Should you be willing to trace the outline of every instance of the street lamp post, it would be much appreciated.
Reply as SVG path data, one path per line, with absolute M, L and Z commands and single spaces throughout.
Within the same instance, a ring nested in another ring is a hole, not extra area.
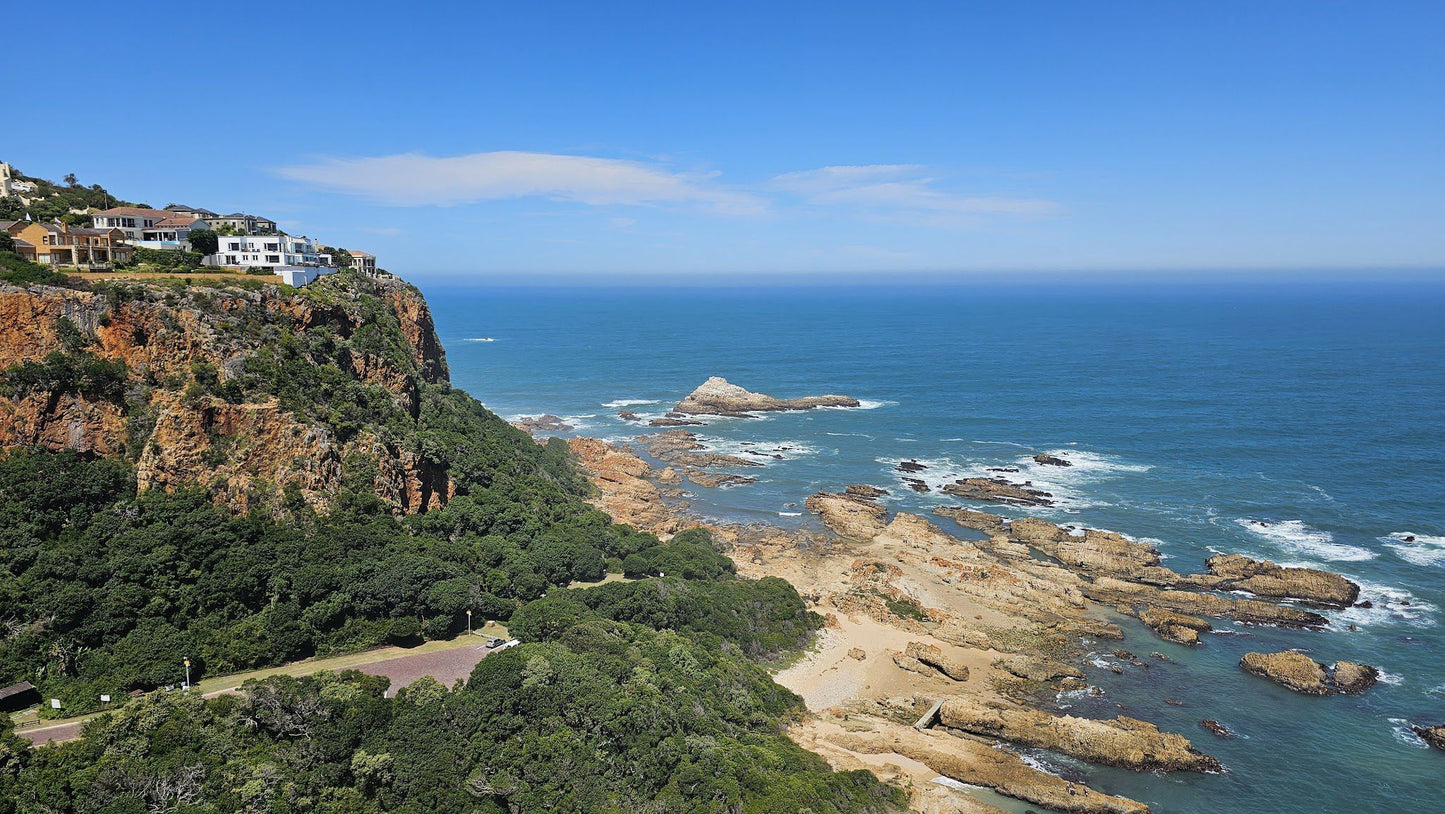
M 467 609 L 466 613 L 468 621 L 468 634 L 471 635 L 472 633 L 472 613 L 473 613 L 471 609 Z
M 191 685 L 190 674 L 190 667 L 191 663 L 189 657 L 183 659 L 183 663 L 185 668 L 185 689 L 188 691 Z

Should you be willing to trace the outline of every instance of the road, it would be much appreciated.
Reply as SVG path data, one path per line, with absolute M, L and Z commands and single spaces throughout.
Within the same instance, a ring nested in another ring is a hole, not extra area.
M 276 674 L 307 675 L 323 670 L 355 669 L 370 675 L 386 676 L 392 682 L 387 696 L 394 696 L 397 689 L 408 685 L 423 676 L 430 676 L 449 687 L 459 680 L 467 678 L 478 662 L 488 654 L 481 638 L 471 637 L 470 641 L 462 638 L 433 649 L 424 645 L 409 652 L 400 648 L 386 648 L 370 652 L 376 658 L 365 660 L 366 653 L 331 659 L 302 662 L 269 670 L 208 680 L 197 685 L 207 698 L 238 691 L 244 681 Z M 53 742 L 58 743 L 78 739 L 82 726 L 97 715 L 91 715 L 62 722 L 19 730 L 15 732 L 37 746 Z

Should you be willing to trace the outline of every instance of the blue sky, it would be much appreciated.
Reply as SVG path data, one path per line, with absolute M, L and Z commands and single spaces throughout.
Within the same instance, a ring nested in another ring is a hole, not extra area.
M 247 4 L 234 11 L 118 12 L 113 4 L 67 3 L 64 24 L 38 3 L 7 11 L 0 157 L 33 174 L 57 178 L 68 172 L 154 206 L 173 202 L 273 216 L 290 230 L 377 254 L 382 265 L 406 276 L 537 280 L 558 276 L 1025 271 L 1232 269 L 1432 269 L 1445 262 L 1445 2 L 1422 3 L 1234 2 L 1044 3 L 366 3 Z

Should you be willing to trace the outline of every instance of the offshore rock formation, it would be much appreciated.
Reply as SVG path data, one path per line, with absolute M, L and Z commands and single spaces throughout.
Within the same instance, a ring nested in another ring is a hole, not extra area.
M 858 407 L 861 403 L 858 399 L 839 395 L 814 396 L 787 400 L 749 391 L 720 377 L 711 377 L 676 405 L 673 412 L 688 415 L 710 415 L 744 417 L 756 412 L 809 410 L 821 407 Z
M 456 492 L 446 472 L 379 426 L 347 420 L 345 438 L 338 437 L 335 424 L 304 413 L 271 392 L 251 371 L 252 363 L 290 355 L 333 366 L 339 375 L 394 406 L 398 422 L 416 421 L 426 387 L 448 388 L 448 369 L 427 305 L 417 289 L 392 276 L 368 279 L 337 274 L 301 292 L 285 294 L 276 285 L 185 287 L 118 281 L 97 289 L 0 285 L 0 372 L 51 359 L 92 359 L 123 365 L 123 378 L 109 394 L 88 393 L 59 382 L 0 395 L 0 448 L 30 447 L 124 456 L 136 464 L 139 488 L 171 490 L 196 484 L 210 489 L 216 500 L 238 510 L 277 505 L 289 489 L 323 511 L 352 472 L 352 484 L 364 483 L 397 512 L 414 513 L 443 506 Z
M 1295 651 L 1283 651 L 1275 653 L 1248 653 L 1240 660 L 1240 667 L 1247 672 L 1270 680 L 1296 692 L 1312 695 L 1355 694 L 1362 693 L 1377 682 L 1379 673 L 1376 668 L 1342 660 L 1331 667 L 1314 661 L 1302 653 Z
M 1043 491 L 1011 483 L 1002 479 L 982 478 L 975 477 L 960 480 L 942 487 L 944 493 L 964 499 L 988 502 L 995 502 L 1013 505 L 1053 506 L 1052 495 Z
M 1193 646 L 1199 644 L 1199 634 L 1213 629 L 1211 623 L 1201 618 L 1154 608 L 1146 608 L 1139 613 L 1139 620 L 1162 638 L 1181 644 Z
M 1430 745 L 1437 749 L 1445 750 L 1445 725 L 1426 727 L 1411 726 L 1413 731 Z
M 1067 716 L 1052 716 L 1045 712 L 998 704 L 986 704 L 970 699 L 947 699 L 939 710 L 940 722 L 947 727 L 1034 747 L 1049 749 L 1092 762 L 1140 771 L 1167 770 L 1218 771 L 1223 768 L 1217 760 L 1194 749 L 1189 740 L 1178 734 L 1163 732 L 1150 723 L 1121 716 L 1109 721 Z

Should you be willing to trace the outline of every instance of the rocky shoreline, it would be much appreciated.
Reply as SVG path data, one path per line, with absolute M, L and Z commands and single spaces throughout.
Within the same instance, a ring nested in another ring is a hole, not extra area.
M 1223 766 L 1183 736 L 1125 716 L 1104 720 L 1052 714 L 1037 701 L 1060 691 L 1086 689 L 1078 664 L 1099 641 L 1125 638 L 1123 627 L 1100 619 L 1099 607 L 1136 618 L 1161 638 L 1184 644 L 1201 644 L 1220 619 L 1283 627 L 1320 628 L 1329 620 L 1303 606 L 1346 607 L 1358 597 L 1359 586 L 1329 572 L 1286 567 L 1233 554 L 1212 556 L 1201 572 L 1182 574 L 1163 566 L 1156 548 L 1114 532 L 1066 527 L 1034 518 L 1012 519 L 961 507 L 939 507 L 934 514 L 984 534 L 981 540 L 962 539 L 918 515 L 892 511 L 878 502 L 887 492 L 862 483 L 809 496 L 804 503 L 829 532 L 711 524 L 744 576 L 786 578 L 827 622 L 816 651 L 775 678 L 803 697 L 813 715 L 792 727 L 791 737 L 840 768 L 866 768 L 912 787 L 914 811 L 989 811 L 993 808 L 930 782 L 939 774 L 1054 810 L 1084 812 L 1146 812 L 1147 806 L 1041 772 L 1020 759 L 1014 750 L 1040 747 L 1092 763 L 1144 771 L 1221 771 Z M 679 499 L 678 480 L 706 481 L 706 467 L 740 468 L 752 463 L 743 457 L 713 454 L 690 432 L 674 429 L 638 439 L 636 450 L 578 437 L 570 443 L 600 491 L 594 503 L 619 521 L 665 535 L 701 523 Z M 1201 726 L 1218 737 L 1230 735 L 1221 723 L 1206 720 Z M 1327 672 L 1349 685 L 1350 669 L 1340 664 Z M 1131 656 L 1123 662 L 1138 670 L 1151 666 Z M 664 466 L 655 469 L 638 451 Z

